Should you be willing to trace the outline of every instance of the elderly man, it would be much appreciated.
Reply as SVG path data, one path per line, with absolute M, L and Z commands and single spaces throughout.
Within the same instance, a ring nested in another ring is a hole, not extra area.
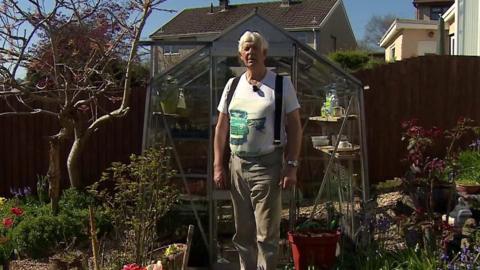
M 299 104 L 291 81 L 268 70 L 265 65 L 268 43 L 259 33 L 247 31 L 240 38 L 238 48 L 240 59 L 246 67 L 246 72 L 239 77 L 230 79 L 226 85 L 218 107 L 219 114 L 214 141 L 214 181 L 218 187 L 224 187 L 226 179 L 223 159 L 228 134 L 231 153 L 230 165 L 231 179 L 231 194 L 234 210 L 236 231 L 233 241 L 239 253 L 241 270 L 263 269 L 268 270 L 276 269 L 281 215 L 281 190 L 296 184 L 298 160 L 302 135 L 299 112 Z

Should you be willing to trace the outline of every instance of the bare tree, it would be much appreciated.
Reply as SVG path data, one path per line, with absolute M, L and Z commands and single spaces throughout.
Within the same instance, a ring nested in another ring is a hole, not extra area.
M 149 15 L 155 10 L 163 10 L 158 7 L 166 0 L 127 0 L 122 2 L 103 0 L 56 0 L 52 1 L 36 0 L 21 1 L 15 0 L 3 0 L 0 6 L 0 41 L 2 45 L 0 52 L 0 99 L 8 105 L 9 110 L 0 112 L 0 117 L 15 114 L 46 114 L 57 120 L 61 127 L 57 134 L 49 138 L 49 166 L 50 196 L 59 198 L 60 164 L 59 147 L 63 141 L 73 138 L 67 161 L 68 175 L 72 187 L 82 188 L 80 159 L 89 138 L 98 129 L 114 118 L 123 117 L 128 113 L 130 107 L 132 71 L 137 59 L 140 36 Z M 99 98 L 119 101 L 119 107 L 109 111 L 99 105 Z M 27 79 L 22 79 L 20 74 L 28 70 Z M 78 34 L 75 39 L 72 34 Z
M 375 15 L 371 17 L 369 21 L 365 27 L 365 33 L 363 38 L 358 45 L 363 49 L 371 51 L 376 51 L 380 49 L 379 44 L 380 40 L 389 28 L 393 22 L 395 20 L 396 16 L 392 14 L 388 14 L 383 16 Z

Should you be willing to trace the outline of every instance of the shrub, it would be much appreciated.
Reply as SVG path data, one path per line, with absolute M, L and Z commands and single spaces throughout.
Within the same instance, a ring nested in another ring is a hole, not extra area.
M 91 186 L 91 191 L 103 204 L 108 213 L 112 216 L 115 230 L 121 241 L 124 248 L 134 254 L 136 263 L 145 265 L 149 253 L 154 249 L 157 238 L 156 226 L 160 220 L 170 209 L 176 201 L 178 192 L 171 185 L 169 179 L 174 172 L 170 167 L 170 160 L 169 149 L 164 148 L 158 149 L 151 149 L 145 151 L 143 155 L 131 155 L 130 164 L 114 163 L 103 175 L 100 181 Z M 113 193 L 100 187 L 107 182 L 113 182 Z
M 64 190 L 61 197 L 59 201 L 59 205 L 63 211 L 68 211 L 72 209 L 88 209 L 89 206 L 95 204 L 95 200 L 93 196 L 90 194 L 86 192 L 81 191 L 75 188 L 70 188 L 65 190 Z
M 42 216 L 32 217 L 27 217 L 15 227 L 12 233 L 12 237 L 15 246 L 18 252 L 25 254 L 33 258 L 39 258 L 48 255 L 58 244 L 62 240 L 64 240 L 62 231 L 63 225 L 58 217 L 43 215 Z
M 363 51 L 339 51 L 328 54 L 328 58 L 335 62 L 337 62 L 342 68 L 352 72 L 367 68 L 371 68 L 379 64 L 379 62 L 371 59 L 367 52 Z
M 88 206 L 94 204 L 94 198 L 89 194 L 72 188 L 64 191 L 60 200 L 60 213 L 56 216 L 52 216 L 50 206 L 41 202 L 24 202 L 23 204 L 16 198 L 4 201 L 0 213 L 4 215 L 13 211 L 10 209 L 20 204 L 25 214 L 15 217 L 15 225 L 9 232 L 8 239 L 9 237 L 8 245 L 0 245 L 0 260 L 9 258 L 11 254 L 11 250 L 16 249 L 20 254 L 35 258 L 46 256 L 53 252 L 58 248 L 71 243 L 87 240 L 89 235 L 89 219 Z M 111 230 L 112 225 L 110 216 L 100 209 L 95 214 L 98 232 L 103 234 Z
M 66 216 L 64 221 L 68 221 L 68 218 L 76 221 L 76 226 L 72 223 L 68 223 L 74 227 L 71 227 L 73 230 L 71 235 L 84 237 L 88 235 L 89 222 L 88 224 L 89 216 L 88 207 L 96 204 L 94 196 L 90 193 L 73 188 L 70 188 L 63 191 L 62 196 L 60 199 L 59 204 L 61 210 L 60 215 Z M 95 212 L 95 217 L 97 230 L 97 234 L 103 235 L 113 230 L 112 217 L 102 208 L 98 208 Z M 80 223 L 82 228 L 80 229 L 74 229 L 79 227 Z

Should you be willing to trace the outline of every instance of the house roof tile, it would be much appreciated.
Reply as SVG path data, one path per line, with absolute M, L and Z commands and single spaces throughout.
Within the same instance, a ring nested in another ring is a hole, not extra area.
M 456 1 L 452 0 L 414 0 L 413 3 L 416 4 L 452 4 Z
M 281 7 L 281 2 L 269 2 L 257 3 L 234 5 L 230 5 L 228 9 L 223 11 L 218 7 L 213 7 L 213 14 L 210 7 L 201 8 L 185 9 L 175 17 L 151 35 L 151 38 L 161 38 L 165 36 L 206 33 L 217 32 L 221 32 L 229 26 L 239 21 L 257 8 L 257 12 L 281 27 L 286 29 L 319 26 L 333 7 L 337 0 L 304 0 L 291 3 L 288 7 Z

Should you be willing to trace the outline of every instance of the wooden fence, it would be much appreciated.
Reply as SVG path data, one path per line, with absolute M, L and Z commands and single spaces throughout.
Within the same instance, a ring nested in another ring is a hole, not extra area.
M 468 117 L 480 124 L 480 57 L 452 56 L 425 56 L 402 61 L 359 72 L 354 75 L 371 88 L 364 93 L 370 182 L 374 183 L 395 177 L 399 177 L 405 174 L 407 165 L 401 162 L 406 152 L 406 145 L 401 140 L 401 122 L 408 119 L 417 118 L 423 126 L 438 126 L 443 129 L 448 129 L 453 127 L 459 117 Z
M 57 121 L 50 116 L 42 115 L 10 115 L 0 117 L 0 196 L 10 196 L 10 189 L 29 187 L 35 190 L 38 175 L 46 175 L 48 168 L 48 137 L 57 133 L 60 129 Z M 82 159 L 82 178 L 85 184 L 90 184 L 99 179 L 102 171 L 115 161 L 127 161 L 130 153 L 141 153 L 141 141 L 143 129 L 146 88 L 137 88 L 132 92 L 131 109 L 126 118 L 116 119 L 108 123 L 91 137 Z M 69 186 L 66 168 L 67 146 L 62 149 L 63 162 L 64 166 L 62 170 L 63 187 Z M 105 107 L 109 109 L 118 107 L 119 103 L 113 104 L 105 102 Z M 0 102 L 0 111 L 7 111 L 6 105 Z
M 405 154 L 405 145 L 401 140 L 401 121 L 417 118 L 426 126 L 436 126 L 444 129 L 453 127 L 459 117 L 464 116 L 480 122 L 480 57 L 444 56 L 425 56 L 380 66 L 374 69 L 359 72 L 355 74 L 365 85 L 370 85 L 370 90 L 365 90 L 365 105 L 370 182 L 375 183 L 398 176 L 404 176 L 406 165 L 401 161 Z M 34 188 L 38 175 L 45 175 L 48 167 L 47 150 L 47 137 L 58 132 L 58 124 L 48 116 L 38 115 L 34 116 L 16 116 L 0 117 L 0 196 L 9 195 L 9 188 L 17 188 L 29 186 Z M 145 91 L 137 89 L 132 97 L 132 109 L 126 118 L 113 121 L 99 131 L 92 137 L 83 157 L 83 177 L 87 185 L 98 179 L 101 173 L 112 161 L 126 161 L 131 153 L 140 153 L 144 113 Z M 64 175 L 64 186 L 68 185 L 66 175 Z M 64 159 L 67 154 L 64 148 Z

